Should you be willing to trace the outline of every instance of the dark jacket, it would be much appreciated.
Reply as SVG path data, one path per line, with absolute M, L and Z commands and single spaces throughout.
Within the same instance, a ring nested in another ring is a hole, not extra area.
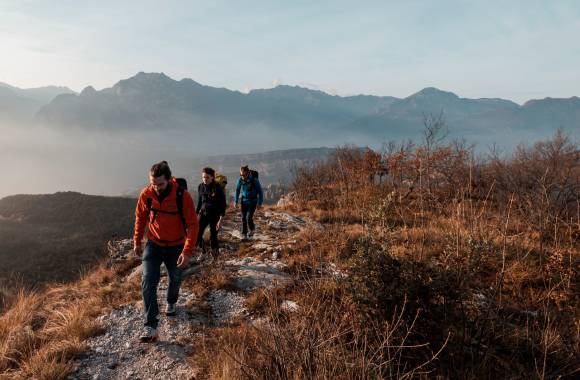
M 198 191 L 197 214 L 203 215 L 220 216 L 225 216 L 226 208 L 226 200 L 224 192 L 221 186 L 214 181 L 208 185 L 201 183 L 198 187 Z

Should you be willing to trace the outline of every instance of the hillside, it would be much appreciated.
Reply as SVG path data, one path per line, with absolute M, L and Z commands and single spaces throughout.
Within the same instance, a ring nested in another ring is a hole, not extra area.
M 19 280 L 26 285 L 37 285 L 53 281 L 68 281 L 79 278 L 81 271 L 91 267 L 103 258 L 105 243 L 114 236 L 127 237 L 132 234 L 135 200 L 128 198 L 93 196 L 70 192 L 62 192 L 49 195 L 16 195 L 0 199 L 0 281 L 8 281 Z
M 206 379 L 379 378 L 447 378 L 451 379 L 516 378 L 575 379 L 580 372 L 580 335 L 577 328 L 580 317 L 580 230 L 577 222 L 580 191 L 580 150 L 560 132 L 551 139 L 518 150 L 509 158 L 494 157 L 475 163 L 473 152 L 459 145 L 399 145 L 383 153 L 342 147 L 314 166 L 299 168 L 292 194 L 284 205 L 267 208 L 257 214 L 258 230 L 253 242 L 239 242 L 239 216 L 230 209 L 221 235 L 223 251 L 215 261 L 203 256 L 186 271 L 176 318 L 161 316 L 160 339 L 156 344 L 137 344 L 141 315 L 139 262 L 131 255 L 131 241 L 116 241 L 101 268 L 85 275 L 80 281 L 12 298 L 9 309 L 0 318 L 0 373 L 12 376 L 47 378 L 143 378 L 163 376 Z M 165 280 L 161 282 L 158 300 L 164 304 Z

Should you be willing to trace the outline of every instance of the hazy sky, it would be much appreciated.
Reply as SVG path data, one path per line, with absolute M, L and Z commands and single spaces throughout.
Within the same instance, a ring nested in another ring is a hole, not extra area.
M 163 72 L 176 79 L 188 77 L 204 84 L 246 91 L 252 88 L 266 88 L 278 83 L 307 86 L 342 95 L 361 93 L 404 97 L 429 85 L 448 90 L 465 97 L 502 97 L 521 102 L 531 98 L 580 96 L 580 1 L 442 1 L 233 1 L 166 1 L 0 0 L 0 80 L 21 87 L 32 87 L 51 84 L 68 86 L 77 91 L 88 85 L 100 88 L 107 87 L 140 71 Z

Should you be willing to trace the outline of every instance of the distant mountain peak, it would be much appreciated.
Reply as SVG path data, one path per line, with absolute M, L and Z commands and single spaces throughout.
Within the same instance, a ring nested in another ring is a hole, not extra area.
M 173 79 L 166 75 L 162 72 L 158 73 L 152 72 L 146 73 L 148 72 L 139 72 L 134 76 L 130 78 L 126 79 L 129 80 L 133 79 L 142 80 L 167 80 L 174 81 Z
M 136 92 L 143 92 L 141 91 L 149 92 L 159 88 L 170 87 L 178 82 L 163 73 L 152 73 L 140 72 L 129 78 L 117 82 L 108 92 L 110 91 L 118 95 L 122 95 Z
M 252 95 L 271 95 L 279 97 L 283 97 L 302 98 L 311 96 L 322 97 L 329 97 L 333 96 L 321 90 L 313 89 L 296 85 L 290 85 L 282 84 L 275 87 L 267 89 L 253 89 L 247 94 Z
M 143 85 L 163 83 L 176 83 L 178 82 L 163 73 L 152 73 L 140 72 L 135 75 L 126 79 L 121 80 L 114 85 L 113 88 L 117 88 L 116 87 L 134 84 Z
M 89 85 L 82 90 L 80 94 L 82 96 L 92 95 L 97 93 L 97 92 L 94 87 Z
M 431 98 L 435 97 L 444 98 L 450 98 L 457 99 L 460 97 L 459 96 L 452 92 L 444 91 L 434 87 L 427 87 L 408 97 L 409 98 L 417 98 L 421 97 L 426 98 Z
M 546 97 L 542 99 L 535 99 L 529 100 L 524 103 L 522 107 L 527 108 L 533 107 L 550 106 L 554 105 L 567 106 L 580 107 L 580 98 L 576 96 L 573 96 L 569 98 L 560 98 Z
M 250 93 L 254 92 L 265 91 L 294 91 L 298 90 L 305 91 L 311 91 L 310 89 L 303 87 L 302 87 L 295 85 L 294 86 L 285 84 L 279 84 L 274 87 L 270 88 L 258 88 L 250 90 Z

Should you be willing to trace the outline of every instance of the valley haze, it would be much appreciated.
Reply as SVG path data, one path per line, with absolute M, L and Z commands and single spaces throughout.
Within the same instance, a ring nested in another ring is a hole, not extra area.
M 196 181 L 202 165 L 213 165 L 207 157 L 228 161 L 227 170 L 235 175 L 235 165 L 248 163 L 266 171 L 268 180 L 290 182 L 292 167 L 326 157 L 328 149 L 302 151 L 298 148 L 332 147 L 349 144 L 379 149 L 383 143 L 394 140 L 422 139 L 424 116 L 443 114 L 448 130 L 447 139 L 462 139 L 475 144 L 480 153 L 495 145 L 507 153 L 520 143 L 529 143 L 552 136 L 559 127 L 577 141 L 580 128 L 580 101 L 579 97 L 533 99 L 520 105 L 509 100 L 495 98 L 469 99 L 432 87 L 425 88 L 405 98 L 372 95 L 340 96 L 298 86 L 279 85 L 273 88 L 252 90 L 247 93 L 203 85 L 191 79 L 175 80 L 162 73 L 141 73 L 99 91 L 90 86 L 77 93 L 65 87 L 52 86 L 35 89 L 22 89 L 0 83 L 0 126 L 4 137 L 0 142 L 0 160 L 17 170 L 0 189 L 0 197 L 20 193 L 49 193 L 66 189 L 89 194 L 110 195 L 131 194 L 146 183 L 148 166 L 165 158 L 176 169 L 175 174 Z M 284 152 L 252 156 L 247 154 L 288 150 L 286 158 Z

